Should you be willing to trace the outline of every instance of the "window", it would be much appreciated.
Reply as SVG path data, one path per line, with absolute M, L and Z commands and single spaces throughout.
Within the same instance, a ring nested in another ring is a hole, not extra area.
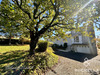
M 79 37 L 77 36 L 75 37 L 74 38 L 74 42 L 79 42 Z

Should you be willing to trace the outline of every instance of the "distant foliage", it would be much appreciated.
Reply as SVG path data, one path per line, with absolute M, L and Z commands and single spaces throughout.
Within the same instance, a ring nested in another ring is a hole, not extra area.
M 61 49 L 65 50 L 67 47 L 67 43 L 62 44 L 64 45 L 60 44 L 62 45 L 54 44 L 53 43 L 52 47 L 54 50 Z
M 97 42 L 97 46 L 100 50 L 100 41 L 98 44 Z
M 68 43 L 64 43 L 64 48 L 67 48 L 68 45 L 66 44 Z
M 97 43 L 97 47 L 100 49 L 100 39 L 96 39 Z
M 30 40 L 25 38 L 21 38 L 19 39 L 21 43 L 22 44 L 30 44 Z
M 18 45 L 19 44 L 23 44 L 21 43 L 25 44 L 29 44 L 30 42 L 30 40 L 26 39 L 21 40 L 23 39 L 11 39 L 11 44 Z M 9 43 L 9 39 L 0 39 L 0 45 L 8 45 Z
M 52 42 L 48 42 L 48 46 L 51 47 L 52 47 L 53 43 Z
M 0 39 L 0 45 L 8 45 L 9 43 L 9 39 Z M 20 44 L 20 40 L 16 39 L 11 39 L 11 44 Z

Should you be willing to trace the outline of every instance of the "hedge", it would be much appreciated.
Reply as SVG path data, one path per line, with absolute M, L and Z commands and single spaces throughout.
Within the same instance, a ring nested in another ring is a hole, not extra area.
M 11 39 L 11 44 L 17 44 L 15 45 L 20 44 L 22 44 L 24 41 L 24 44 L 29 44 L 31 42 L 27 39 L 22 39 L 24 40 L 18 39 Z M 0 45 L 8 45 L 9 43 L 9 39 L 0 39 Z
M 60 44 L 62 45 L 54 44 L 53 43 L 52 47 L 54 50 L 61 49 L 65 50 L 68 46 L 67 43 L 62 44 L 64 45 Z

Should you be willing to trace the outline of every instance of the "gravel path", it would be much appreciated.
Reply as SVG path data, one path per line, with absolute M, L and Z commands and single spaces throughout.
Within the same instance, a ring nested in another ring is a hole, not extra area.
M 54 54 L 57 54 L 59 57 L 59 63 L 55 66 L 57 67 L 55 67 L 51 70 L 50 70 L 45 74 L 48 75 L 100 75 L 100 55 L 97 56 L 93 58 L 93 57 L 90 58 L 90 56 L 85 54 L 76 53 L 60 52 L 58 51 Z M 83 62 L 83 58 L 82 60 L 79 59 L 83 57 L 84 58 L 86 58 L 84 59 L 88 61 L 84 61 L 86 62 Z M 89 58 L 89 60 L 87 60 L 87 58 Z

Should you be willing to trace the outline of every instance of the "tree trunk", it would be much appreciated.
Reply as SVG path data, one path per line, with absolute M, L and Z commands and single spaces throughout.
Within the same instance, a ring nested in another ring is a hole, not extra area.
M 11 35 L 10 33 L 9 40 L 9 45 L 11 45 Z
M 31 30 L 30 33 L 30 40 L 31 38 L 30 44 L 30 48 L 29 55 L 33 55 L 35 53 L 35 49 L 39 39 L 37 36 L 36 38 Z
M 22 38 L 22 45 L 24 45 L 24 38 Z

